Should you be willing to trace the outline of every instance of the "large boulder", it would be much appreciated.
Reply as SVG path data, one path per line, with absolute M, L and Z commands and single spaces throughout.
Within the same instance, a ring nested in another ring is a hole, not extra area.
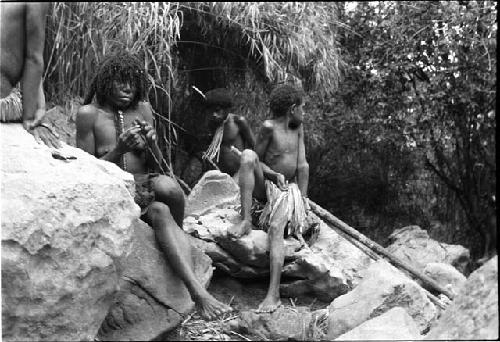
M 458 245 L 451 245 L 439 242 L 430 238 L 426 230 L 421 229 L 419 226 L 414 225 L 401 228 L 394 231 L 389 238 L 390 245 L 385 249 L 389 252 L 400 259 L 414 265 L 418 269 L 422 271 L 428 263 L 444 263 L 452 265 L 461 272 L 465 274 L 470 261 L 470 254 L 469 250 L 462 246 Z
M 471 274 L 455 299 L 442 314 L 438 321 L 431 327 L 430 332 L 426 335 L 426 339 L 431 340 L 498 340 L 499 336 L 499 318 L 498 295 L 498 258 L 496 255 L 480 268 Z
M 67 160 L 55 159 L 47 146 L 36 143 L 34 137 L 25 131 L 20 124 L 0 124 L 0 130 L 2 151 L 1 202 L 2 234 L 2 337 L 6 340 L 87 340 L 93 339 L 113 300 L 113 295 L 118 288 L 119 276 L 115 261 L 131 252 L 132 225 L 134 219 L 139 216 L 140 210 L 133 200 L 133 177 L 113 164 L 99 160 L 81 150 L 66 145 L 59 151 L 77 158 Z
M 416 323 L 421 333 L 427 330 L 430 324 L 436 317 L 438 312 L 435 306 L 428 298 L 425 291 L 414 281 L 410 279 L 397 269 L 384 260 L 379 260 L 363 272 L 363 279 L 352 291 L 335 299 L 329 306 L 328 325 L 328 339 L 334 339 L 366 321 L 382 314 L 394 307 L 403 307 Z
M 98 336 L 99 340 L 115 341 L 151 340 L 172 329 L 180 323 L 182 314 L 186 314 L 193 309 L 194 304 L 186 287 L 182 281 L 173 271 L 170 265 L 166 262 L 165 257 L 156 242 L 154 232 L 146 223 L 138 220 L 134 226 L 133 244 L 132 251 L 127 257 L 120 261 L 120 268 L 123 269 L 122 276 L 121 289 L 101 326 Z M 195 275 L 206 288 L 210 281 L 213 271 L 210 258 L 197 248 L 191 245 L 191 257 Z
M 236 239 L 228 236 L 227 229 L 241 221 L 239 212 L 240 206 L 236 201 L 239 197 L 234 192 L 236 184 L 229 176 L 215 171 L 209 171 L 196 186 L 187 200 L 187 207 L 194 208 L 184 221 L 184 230 L 196 238 L 203 241 L 197 244 L 212 258 L 215 266 L 235 277 L 246 278 L 258 277 L 269 273 L 269 255 L 268 234 L 261 230 L 255 229 L 245 236 Z M 310 220 L 319 225 L 319 234 L 312 239 L 309 246 L 303 248 L 298 240 L 292 237 L 285 238 L 285 263 L 282 274 L 281 290 L 283 295 L 294 296 L 305 294 L 312 294 L 325 301 L 330 301 L 353 288 L 360 280 L 359 272 L 367 267 L 373 261 L 368 256 L 323 222 L 315 215 L 311 213 Z M 222 192 L 231 189 L 231 195 L 227 196 Z M 206 203 L 205 207 L 199 203 Z
M 351 341 L 384 340 L 419 340 L 423 338 L 420 334 L 417 325 L 404 309 L 400 307 L 396 307 L 376 317 L 361 324 L 355 328 L 340 336 L 335 340 L 344 341 Z

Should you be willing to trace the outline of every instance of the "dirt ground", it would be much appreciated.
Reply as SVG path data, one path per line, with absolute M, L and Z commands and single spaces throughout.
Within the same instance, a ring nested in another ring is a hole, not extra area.
M 242 341 L 251 341 L 262 340 L 261 337 L 246 335 L 238 332 L 223 328 L 224 324 L 238 317 L 239 312 L 258 308 L 258 304 L 264 299 L 267 289 L 268 283 L 268 279 L 251 280 L 238 280 L 223 274 L 216 272 L 213 277 L 208 289 L 210 293 L 219 300 L 232 306 L 235 312 L 226 315 L 215 321 L 205 321 L 195 312 L 185 318 L 183 322 L 174 330 L 158 338 L 158 340 L 173 341 L 198 341 L 202 340 L 225 341 L 231 340 Z M 310 307 L 311 311 L 326 308 L 329 303 L 321 302 L 312 297 L 306 296 L 299 298 L 282 298 L 282 304 L 286 306 L 305 306 Z

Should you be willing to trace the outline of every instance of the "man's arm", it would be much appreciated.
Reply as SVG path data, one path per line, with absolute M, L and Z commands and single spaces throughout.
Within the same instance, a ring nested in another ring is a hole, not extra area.
M 298 150 L 297 173 L 297 183 L 302 195 L 307 198 L 308 185 L 309 177 L 309 165 L 306 159 L 305 151 L 304 136 L 304 130 L 302 124 L 299 129 L 298 136 L 299 141 L 298 142 Z
M 242 116 L 236 116 L 235 121 L 239 128 L 239 132 L 242 138 L 244 146 L 244 148 L 248 148 L 254 150 L 255 150 L 255 139 L 252 131 L 246 118 Z
M 42 78 L 43 68 L 43 52 L 45 40 L 45 27 L 46 15 L 49 7 L 49 3 L 26 3 L 26 10 L 25 24 L 26 28 L 26 38 L 25 59 L 21 84 L 23 96 L 23 121 L 41 119 L 41 117 L 35 117 L 36 112 L 40 98 L 38 93 Z
M 85 105 L 80 107 L 77 113 L 76 118 L 76 143 L 77 147 L 95 156 L 96 155 L 95 146 L 94 125 L 96 114 L 95 108 L 91 105 Z

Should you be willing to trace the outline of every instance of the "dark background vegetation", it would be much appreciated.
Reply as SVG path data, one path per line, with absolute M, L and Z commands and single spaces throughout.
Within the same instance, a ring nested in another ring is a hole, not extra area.
M 74 113 L 97 64 L 104 54 L 117 48 L 126 48 L 141 55 L 151 75 L 150 99 L 157 113 L 156 124 L 162 140 L 162 148 L 176 175 L 192 186 L 209 167 L 201 162 L 200 156 L 211 140 L 201 97 L 191 89 L 192 84 L 203 91 L 225 86 L 233 92 L 236 105 L 233 112 L 245 115 L 255 131 L 268 113 L 268 93 L 278 82 L 299 80 L 306 91 L 306 148 L 310 169 L 310 198 L 382 245 L 394 229 L 415 223 L 428 231 L 431 237 L 443 242 L 461 244 L 471 249 L 474 260 L 482 256 L 484 238 L 488 232 L 496 232 L 496 60 L 497 6 L 491 1 L 384 2 L 246 3 L 54 3 L 49 20 L 46 53 L 45 87 L 49 101 L 63 109 L 69 126 L 73 125 Z

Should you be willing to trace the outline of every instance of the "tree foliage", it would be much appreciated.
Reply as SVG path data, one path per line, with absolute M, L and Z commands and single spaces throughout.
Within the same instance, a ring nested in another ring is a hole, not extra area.
M 403 185 L 412 173 L 414 178 L 425 171 L 418 169 L 422 164 L 454 193 L 465 213 L 470 227 L 485 236 L 497 227 L 494 221 L 496 176 L 495 148 L 496 78 L 496 3 L 488 1 L 450 2 L 427 1 L 423 2 L 359 2 L 355 7 L 340 13 L 339 20 L 344 24 L 339 31 L 343 59 L 346 63 L 345 76 L 332 100 L 323 104 L 328 123 L 336 123 L 327 127 L 331 130 L 337 130 L 346 140 L 342 143 L 358 145 L 358 152 L 366 147 L 379 163 L 383 174 L 398 173 Z M 356 125 L 358 131 L 346 136 L 346 127 Z M 375 161 L 358 166 L 357 170 L 373 166 Z M 403 162 L 401 166 L 395 165 L 397 160 Z M 323 160 L 330 158 L 321 153 Z M 398 185 L 399 193 L 404 187 Z

